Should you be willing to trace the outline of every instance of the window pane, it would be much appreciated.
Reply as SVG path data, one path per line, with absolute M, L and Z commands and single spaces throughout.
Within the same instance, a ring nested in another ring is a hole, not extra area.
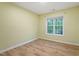
M 63 26 L 63 17 L 59 17 L 59 20 L 60 24 L 58 25 Z
M 58 26 L 55 26 L 55 34 L 58 34 Z
M 62 36 L 63 32 L 63 26 L 60 26 L 60 33 Z
M 56 18 L 55 19 L 55 25 L 57 26 L 58 25 L 62 26 L 63 24 L 63 18 L 62 17 L 58 17 Z
M 57 18 L 55 18 L 54 22 L 55 20 L 55 25 L 57 26 L 58 25 Z
M 48 21 L 48 25 L 53 25 L 53 19 L 49 18 L 48 17 L 47 23 Z
M 55 26 L 55 34 L 61 34 L 62 36 L 63 32 L 63 26 Z
M 49 34 L 50 33 L 53 34 L 53 26 L 48 26 L 47 28 L 49 29 L 47 30 Z

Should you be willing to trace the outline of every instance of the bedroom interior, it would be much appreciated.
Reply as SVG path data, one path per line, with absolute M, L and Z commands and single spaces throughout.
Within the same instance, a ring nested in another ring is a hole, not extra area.
M 3 3 L 5 2 L 0 2 L 0 33 L 0 56 L 79 56 L 79 26 L 79 2 L 49 2 L 45 3 L 35 2 L 9 2 Z

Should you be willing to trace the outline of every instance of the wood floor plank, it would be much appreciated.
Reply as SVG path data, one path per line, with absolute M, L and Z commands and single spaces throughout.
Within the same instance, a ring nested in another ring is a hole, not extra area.
M 79 46 L 77 46 L 66 44 L 56 42 L 52 41 L 45 40 L 41 39 L 36 40 L 34 41 L 24 45 L 20 47 L 18 47 L 14 49 L 8 51 L 0 54 L 0 56 L 79 56 Z

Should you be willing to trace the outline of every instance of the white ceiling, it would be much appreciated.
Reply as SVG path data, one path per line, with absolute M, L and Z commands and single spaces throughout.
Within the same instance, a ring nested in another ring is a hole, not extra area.
M 69 8 L 77 6 L 79 6 L 79 2 L 16 2 L 16 4 L 20 6 L 33 12 L 38 14 L 42 14 L 56 11 Z

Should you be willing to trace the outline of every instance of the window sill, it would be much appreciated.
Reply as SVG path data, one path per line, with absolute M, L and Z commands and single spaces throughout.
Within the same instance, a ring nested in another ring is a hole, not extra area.
M 64 33 L 63 35 L 57 34 L 50 34 L 46 33 L 46 35 L 51 36 L 64 36 Z

